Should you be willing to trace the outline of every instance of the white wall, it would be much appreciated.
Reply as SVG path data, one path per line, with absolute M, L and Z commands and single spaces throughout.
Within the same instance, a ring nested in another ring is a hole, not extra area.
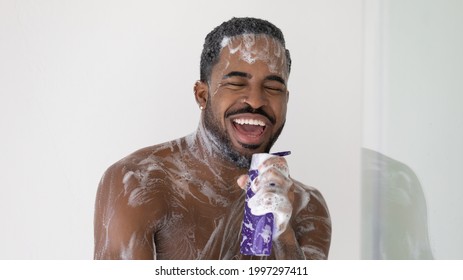
M 408 233 L 401 236 L 396 234 L 390 241 L 385 240 L 385 235 L 380 233 L 373 239 L 391 246 L 377 247 L 376 257 L 456 259 L 463 259 L 463 214 L 461 202 L 463 198 L 463 145 L 463 1 L 457 0 L 434 1 L 430 0 L 413 0 L 405 1 L 395 0 L 383 1 L 369 1 L 366 9 L 377 17 L 370 17 L 365 23 L 372 28 L 367 30 L 366 66 L 365 85 L 365 115 L 364 146 L 394 159 L 395 163 L 387 166 L 391 169 L 399 163 L 407 166 L 407 175 L 401 170 L 403 182 L 388 186 L 390 190 L 396 188 L 395 196 L 376 197 L 377 204 L 364 212 L 378 212 L 378 219 L 385 218 L 382 224 L 392 232 L 403 231 L 403 221 L 414 211 L 415 219 L 408 224 Z M 387 209 L 385 214 L 378 210 L 378 206 L 396 205 L 404 197 L 415 200 L 408 201 L 408 210 L 387 221 L 386 215 L 393 213 Z M 406 242 L 410 252 L 391 245 Z M 413 184 L 414 192 L 404 196 L 398 196 L 405 194 Z M 410 174 L 417 175 L 412 183 Z
M 204 37 L 212 28 L 234 16 L 255 16 L 270 20 L 283 30 L 293 58 L 293 70 L 289 85 L 291 93 L 287 125 L 275 149 L 290 149 L 294 152 L 289 159 L 293 177 L 319 188 L 326 198 L 332 215 L 333 231 L 330 259 L 356 259 L 360 257 L 360 166 L 362 83 L 362 1 L 325 0 L 315 1 L 211 1 L 114 1 L 106 0 L 24 1 L 0 0 L 0 174 L 2 183 L 0 201 L 0 259 L 91 259 L 93 249 L 93 210 L 96 187 L 103 172 L 112 163 L 136 149 L 186 135 L 196 129 L 199 113 L 192 94 L 192 86 L 199 76 L 199 59 Z

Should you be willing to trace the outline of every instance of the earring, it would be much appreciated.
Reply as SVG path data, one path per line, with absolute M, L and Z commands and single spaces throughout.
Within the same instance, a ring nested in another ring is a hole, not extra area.
M 200 108 L 200 110 L 204 110 L 205 109 L 202 105 L 198 108 Z

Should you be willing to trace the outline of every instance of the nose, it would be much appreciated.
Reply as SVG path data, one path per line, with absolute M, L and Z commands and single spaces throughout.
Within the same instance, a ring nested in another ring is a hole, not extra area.
M 266 105 L 268 105 L 268 101 L 264 91 L 261 88 L 257 87 L 253 87 L 248 93 L 243 101 L 255 109 L 260 108 Z

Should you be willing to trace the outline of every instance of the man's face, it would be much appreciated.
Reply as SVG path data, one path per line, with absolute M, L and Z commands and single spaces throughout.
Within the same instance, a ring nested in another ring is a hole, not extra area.
M 242 167 L 247 167 L 253 153 L 268 152 L 273 144 L 277 139 L 283 128 L 285 122 L 288 97 L 287 85 L 288 75 L 285 50 L 277 40 L 264 35 L 241 35 L 223 41 L 219 62 L 213 67 L 209 83 L 207 104 L 204 119 L 205 127 L 223 154 Z

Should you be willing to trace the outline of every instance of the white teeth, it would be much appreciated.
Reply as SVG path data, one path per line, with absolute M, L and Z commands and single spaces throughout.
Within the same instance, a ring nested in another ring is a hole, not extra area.
M 263 121 L 252 119 L 235 119 L 234 122 L 241 125 L 247 124 L 248 125 L 252 125 L 265 126 L 265 123 Z

